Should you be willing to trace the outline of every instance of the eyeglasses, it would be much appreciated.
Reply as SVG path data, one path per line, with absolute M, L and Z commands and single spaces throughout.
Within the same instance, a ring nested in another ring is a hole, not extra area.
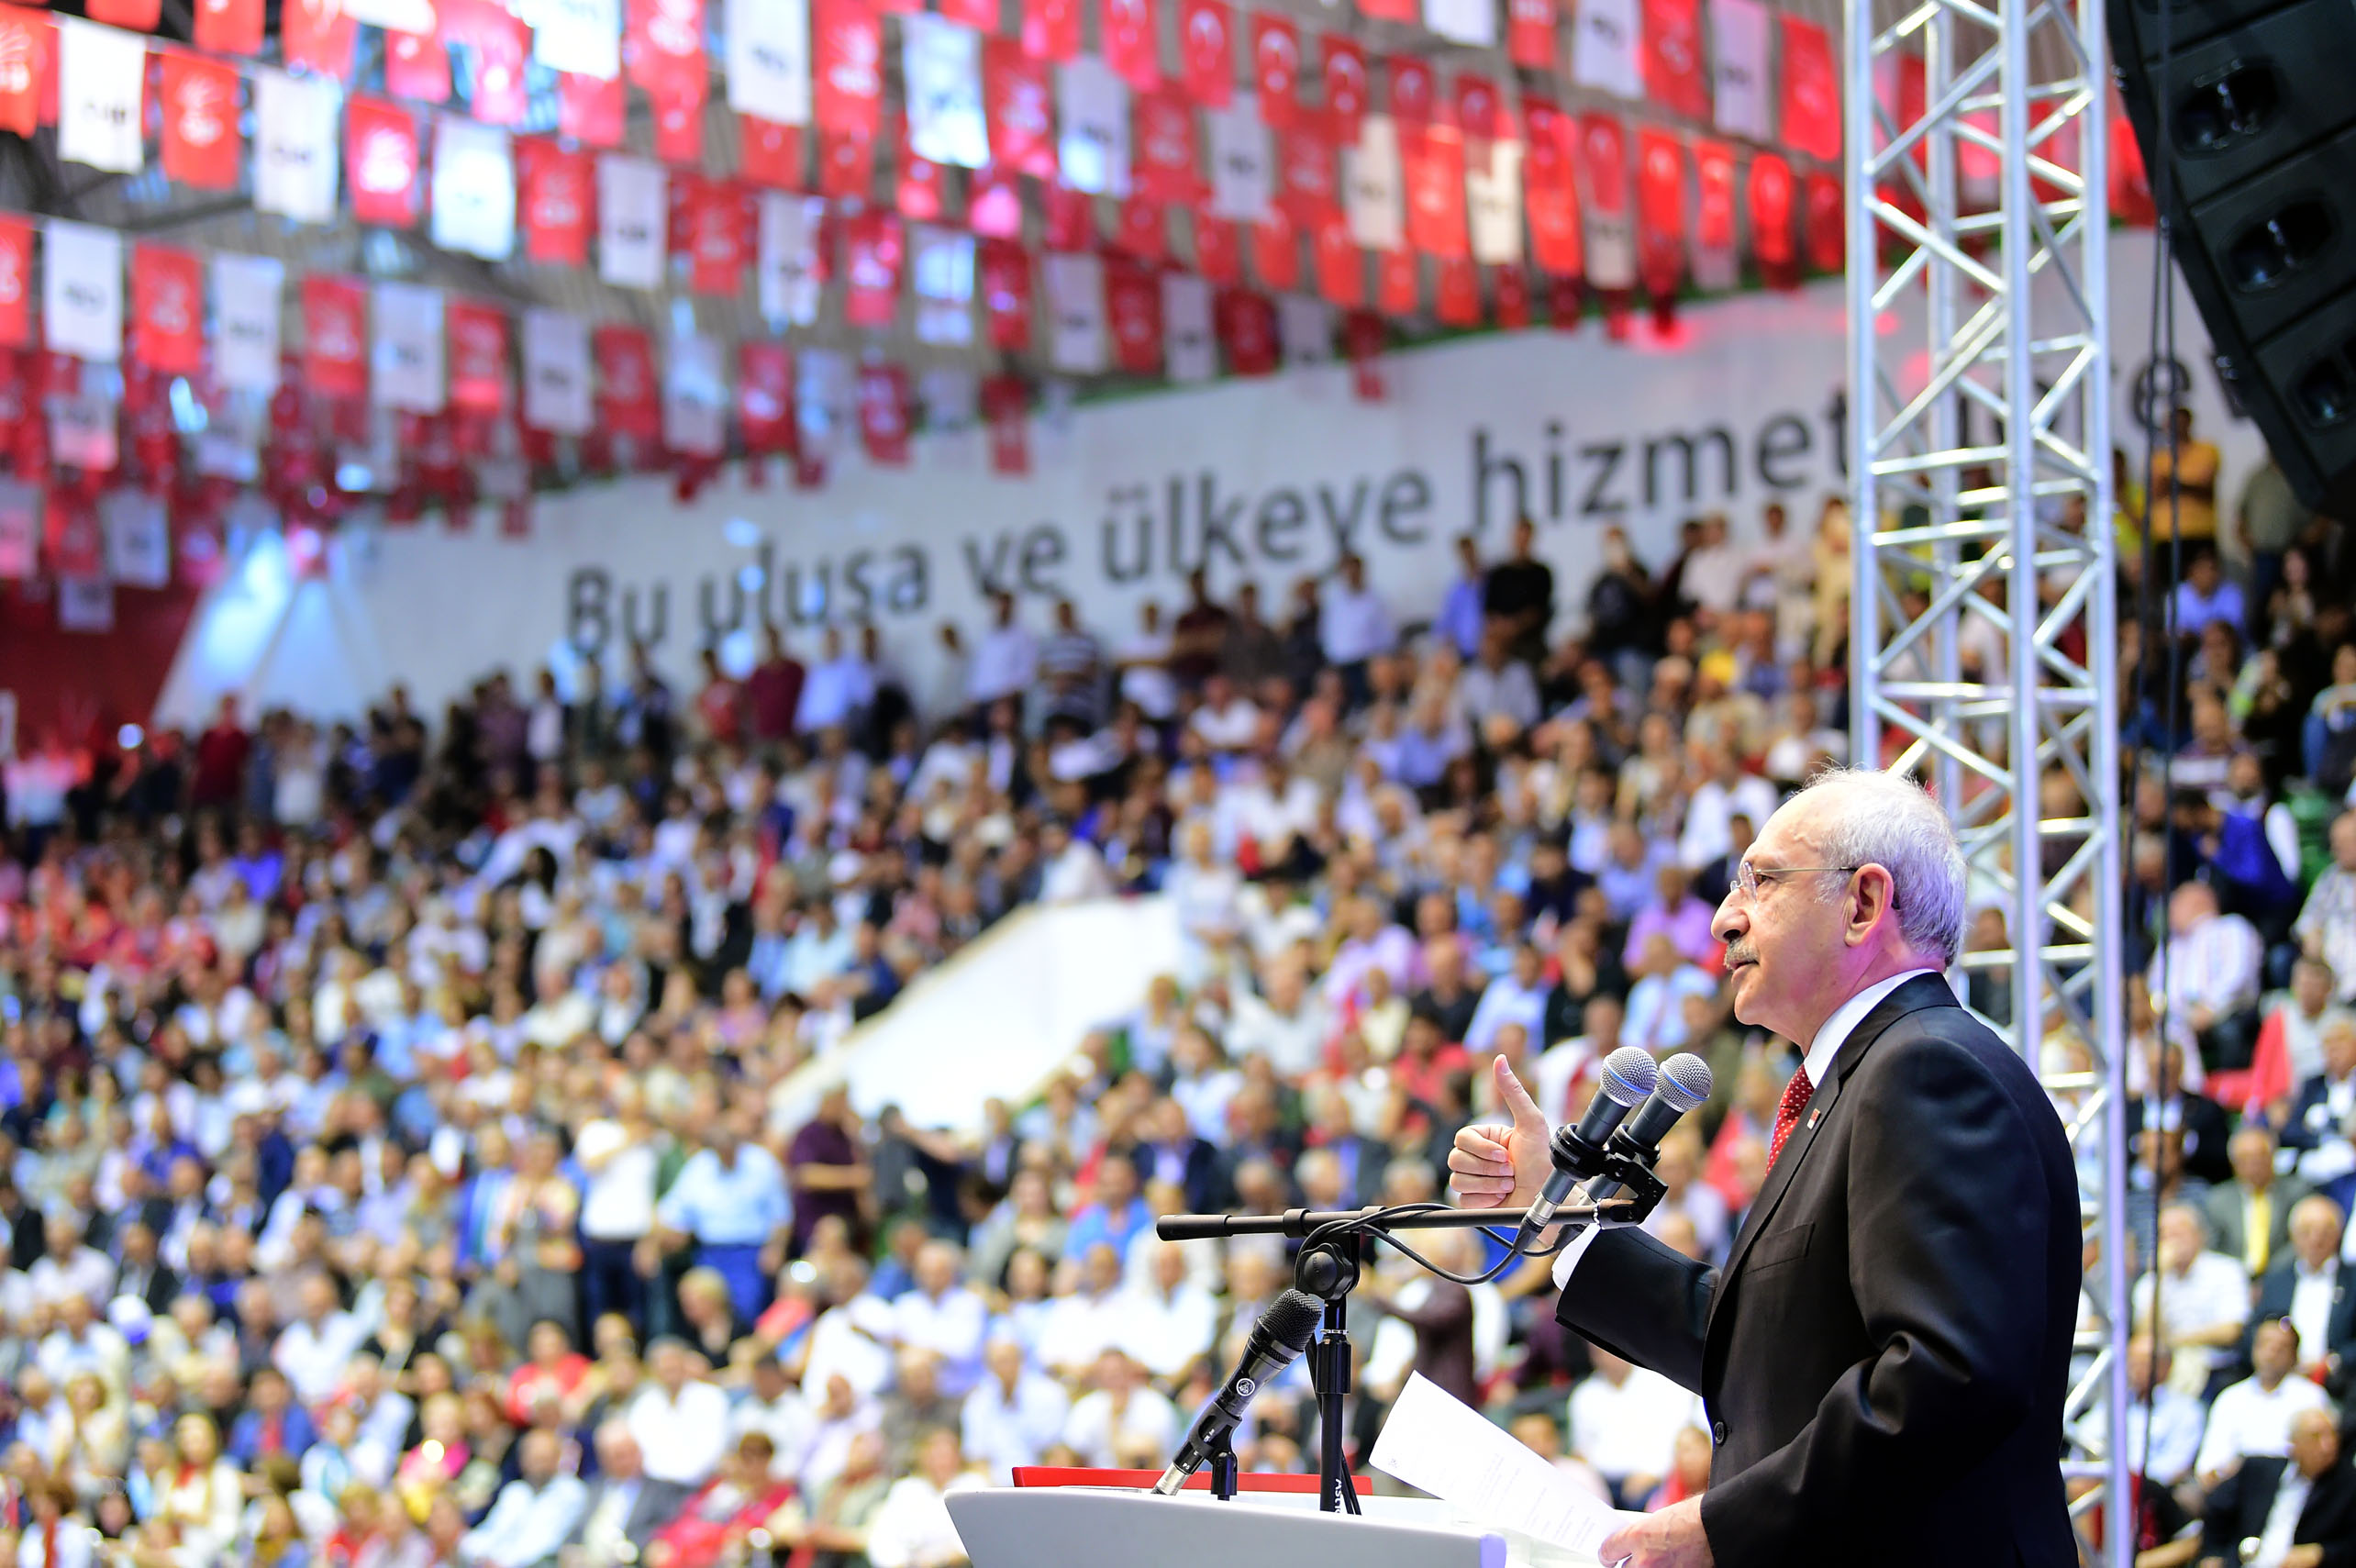
M 1739 895 L 1747 900 L 1755 900 L 1761 883 L 1772 879 L 1806 874 L 1839 873 L 1851 875 L 1862 867 L 1856 865 L 1774 867 L 1758 868 L 1746 859 L 1739 863 L 1736 876 L 1728 884 L 1728 895 Z

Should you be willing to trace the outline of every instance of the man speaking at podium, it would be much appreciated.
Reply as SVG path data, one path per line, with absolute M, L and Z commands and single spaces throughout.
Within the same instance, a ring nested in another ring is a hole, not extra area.
M 1598 1552 L 1602 1562 L 1651 1568 L 2062 1568 L 2077 1562 L 2059 1469 L 2064 1395 L 2081 1273 L 2078 1203 L 2071 1154 L 2057 1116 L 2028 1065 L 1960 1006 L 1941 974 L 1958 954 L 1964 917 L 1965 867 L 1949 818 L 1923 790 L 1895 775 L 1854 769 L 1826 773 L 1776 811 L 1750 848 L 1712 924 L 1726 947 L 1737 1018 L 1806 1047 L 1779 1108 L 1765 1181 L 1721 1270 L 1694 1262 L 1632 1227 L 1584 1232 L 1557 1261 L 1561 1322 L 1595 1342 L 1703 1396 L 1715 1451 L 1709 1489 L 1617 1531 Z M 1529 1203 L 1550 1171 L 1546 1118 L 1500 1058 L 1493 1069 L 1514 1125 L 1466 1129 L 1450 1154 L 1451 1185 L 1469 1207 Z

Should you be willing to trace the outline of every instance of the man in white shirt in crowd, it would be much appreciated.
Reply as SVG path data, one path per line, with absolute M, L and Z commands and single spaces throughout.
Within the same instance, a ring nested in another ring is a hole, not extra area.
M 961 1397 L 980 1381 L 988 1310 L 981 1296 L 960 1282 L 964 1259 L 952 1242 L 937 1240 L 926 1242 L 917 1252 L 914 1267 L 916 1287 L 893 1300 L 888 1326 L 882 1331 L 897 1347 L 928 1350 L 937 1356 L 939 1385 L 945 1396 Z
M 955 1430 L 943 1427 L 928 1430 L 917 1446 L 916 1473 L 894 1482 L 867 1529 L 865 1560 L 875 1568 L 952 1568 L 969 1560 L 945 1503 L 948 1496 L 987 1485 L 984 1476 L 969 1468 Z
M 2350 1273 L 2338 1256 L 2345 1226 L 2343 1211 L 2335 1200 L 2321 1195 L 2308 1195 L 2292 1207 L 2289 1221 L 2290 1244 L 2259 1284 L 2255 1313 L 2261 1320 L 2284 1316 L 2296 1331 L 2301 1351 L 2300 1373 L 2337 1388 L 2342 1362 L 2336 1347 L 2356 1337 L 2356 1297 L 2351 1297 Z
M 650 1245 L 672 1251 L 693 1241 L 696 1263 L 715 1269 L 728 1284 L 735 1310 L 740 1321 L 752 1321 L 766 1307 L 771 1280 L 783 1266 L 793 1216 L 785 1175 L 775 1155 L 751 1137 L 756 1121 L 749 1112 L 732 1107 L 713 1114 L 695 1131 L 702 1147 L 689 1157 L 657 1207 L 657 1230 Z
M 1236 997 L 1226 1046 L 1236 1060 L 1250 1055 L 1265 1055 L 1279 1074 L 1290 1082 L 1320 1067 L 1332 1017 L 1324 998 L 1308 986 L 1303 958 L 1296 952 L 1287 952 L 1262 966 L 1260 992 L 1241 991 Z
M 1047 1312 L 1039 1339 L 1039 1351 L 1050 1369 L 1066 1377 L 1077 1377 L 1100 1362 L 1101 1353 L 1126 1340 L 1128 1299 L 1122 1292 L 1122 1256 L 1109 1242 L 1101 1242 L 1087 1249 L 1082 1259 L 1081 1287 L 1070 1296 L 1057 1297 Z
M 556 1430 L 540 1427 L 523 1433 L 518 1456 L 520 1477 L 501 1488 L 488 1514 L 459 1541 L 459 1562 L 474 1568 L 529 1568 L 553 1556 L 581 1519 L 587 1502 L 586 1489 L 576 1476 L 560 1473 L 561 1440 Z
M 1070 1412 L 1071 1400 L 1058 1381 L 1028 1364 L 1021 1344 L 1011 1337 L 995 1338 L 984 1350 L 985 1376 L 967 1396 L 960 1417 L 965 1453 L 986 1469 L 995 1485 L 1011 1485 L 1013 1467 L 1032 1464 L 1060 1439 Z
M 85 1224 L 79 1215 L 61 1211 L 50 1213 L 44 1220 L 45 1253 L 25 1271 L 34 1302 L 53 1307 L 71 1296 L 80 1296 L 97 1307 L 106 1302 L 117 1273 L 116 1264 L 104 1253 L 85 1244 Z
M 864 660 L 847 649 L 841 627 L 829 624 L 824 632 L 821 660 L 811 668 L 802 692 L 795 718 L 795 731 L 804 735 L 850 725 L 874 701 L 873 672 Z
M 1060 817 L 1050 817 L 1041 827 L 1040 853 L 1043 867 L 1039 897 L 1043 904 L 1071 903 L 1109 896 L 1116 889 L 1099 847 L 1073 831 L 1071 823 Z
M 2262 940 L 2254 927 L 2241 916 L 2220 913 L 2217 892 L 2206 883 L 2186 882 L 2171 895 L 2167 911 L 2171 935 L 2162 952 L 2154 957 L 2147 977 L 2154 997 L 2165 996 L 2171 1008 L 2199 1036 L 2254 1006 L 2259 996 L 2263 952 Z
M 2147 1334 L 2132 1336 L 2126 1349 L 2129 1392 L 2127 1452 L 2152 1482 L 2171 1489 L 2193 1473 L 2207 1414 L 2198 1398 L 2167 1385 L 2173 1358 L 2169 1349 Z M 2079 1441 L 2094 1455 L 2107 1455 L 2107 1406 L 2100 1400 L 2093 1402 L 2073 1430 Z
M 640 1085 L 627 1079 L 616 1087 L 607 1114 L 583 1124 L 574 1140 L 574 1158 L 587 1177 L 579 1218 L 583 1245 L 582 1276 L 586 1320 L 593 1322 L 607 1311 L 620 1310 L 639 1321 L 643 1284 L 632 1263 L 632 1251 L 653 1232 L 659 1155 Z
M 2197 1473 L 2204 1488 L 2213 1488 L 2249 1457 L 2279 1457 L 2289 1454 L 2291 1424 L 2301 1411 L 2328 1407 L 2324 1392 L 2308 1379 L 2293 1375 L 2299 1360 L 2299 1336 L 2287 1320 L 2279 1319 L 2259 1325 L 2252 1346 L 2253 1376 L 2222 1389 L 2213 1403 L 2196 1462 Z
M 1128 1326 L 1126 1342 L 1154 1376 L 1164 1381 L 1174 1379 L 1210 1349 L 1217 1329 L 1219 1306 L 1209 1292 L 1190 1279 L 1189 1258 L 1180 1243 L 1156 1240 L 1150 1245 L 1148 1274 L 1130 1287 L 1125 1319 Z
M 1342 555 L 1338 565 L 1338 581 L 1326 592 L 1318 624 L 1321 645 L 1327 660 L 1339 673 L 1350 708 L 1362 706 L 1369 694 L 1367 662 L 1392 648 L 1397 637 L 1389 612 L 1379 596 L 1366 584 L 1364 562 L 1354 553 Z
M 1590 1348 L 1595 1371 L 1574 1389 L 1568 1403 L 1573 1451 L 1588 1460 L 1601 1473 L 1623 1506 L 1637 1507 L 1670 1471 L 1677 1434 L 1687 1426 L 1707 1426 L 1699 1398 L 1658 1373 L 1636 1366 L 1598 1348 Z
M 817 1423 L 810 1404 L 792 1383 L 783 1363 L 772 1354 L 760 1354 L 751 1361 L 750 1386 L 739 1396 L 730 1409 L 725 1451 L 733 1452 L 738 1440 L 748 1432 L 758 1432 L 769 1440 L 772 1449 L 772 1475 L 783 1481 L 796 1476 Z
M 1764 777 L 1745 772 L 1733 747 L 1715 741 L 1696 748 L 1705 776 L 1690 796 L 1677 846 L 1677 860 L 1688 872 L 1696 873 L 1729 855 L 1735 845 L 1730 823 L 1736 815 L 1742 815 L 1753 825 L 1766 821 L 1779 806 L 1778 792 Z M 1705 899 L 1720 895 L 1723 888 L 1706 887 L 1696 890 Z
M 2199 1394 L 2213 1370 L 2229 1364 L 2251 1308 L 2247 1273 L 2239 1261 L 2208 1249 L 2208 1231 L 2204 1215 L 2191 1205 L 2176 1204 L 2162 1210 L 2159 1219 L 2158 1260 L 2164 1280 L 2160 1294 L 2160 1335 L 2176 1353 L 2176 1387 Z M 2137 1281 L 2133 1296 L 2133 1321 L 2139 1330 L 2150 1328 L 2155 1280 L 2147 1273 Z
M 1189 728 L 1213 752 L 1235 752 L 1249 750 L 1260 739 L 1260 710 L 1225 673 L 1213 673 L 1205 682 L 1202 701 L 1187 722 Z
M 1095 1360 L 1093 1380 L 1096 1387 L 1074 1404 L 1065 1425 L 1063 1439 L 1089 1466 L 1110 1467 L 1166 1463 L 1183 1435 L 1182 1418 L 1173 1404 L 1149 1384 L 1144 1368 L 1117 1345 L 1107 1345 Z
M 351 1315 L 340 1309 L 334 1284 L 323 1273 L 306 1275 L 298 1285 L 299 1317 L 279 1334 L 272 1358 L 305 1406 L 317 1406 L 333 1395 L 352 1354 L 368 1337 L 368 1329 Z
M 688 1347 L 681 1340 L 666 1337 L 653 1341 L 648 1358 L 652 1377 L 632 1399 L 624 1415 L 630 1433 L 641 1450 L 648 1476 L 693 1488 L 701 1485 L 719 1465 L 729 1435 L 728 1396 L 711 1383 L 694 1377 Z
M 994 594 L 993 625 L 977 641 L 967 668 L 965 698 L 973 710 L 984 710 L 998 700 L 1020 697 L 1035 683 L 1038 673 L 1038 644 L 1031 632 L 1017 621 L 1017 602 L 1013 593 L 1002 590 Z

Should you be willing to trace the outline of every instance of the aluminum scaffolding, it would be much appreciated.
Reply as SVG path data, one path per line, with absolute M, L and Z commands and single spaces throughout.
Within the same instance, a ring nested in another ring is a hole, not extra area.
M 1850 624 L 1853 742 L 1858 758 L 1919 772 L 1951 806 L 1976 892 L 2002 900 L 2004 933 L 1978 932 L 1963 966 L 2008 993 L 2010 1024 L 1997 1026 L 2045 1078 L 2080 1157 L 2083 1224 L 2100 1251 L 2068 1410 L 2073 1422 L 2099 1407 L 2109 1434 L 2127 1428 L 2126 1073 L 2119 944 L 2123 900 L 2106 240 L 2106 110 L 2108 84 L 2101 5 L 2060 0 L 1848 0 L 1845 95 L 1853 564 Z M 2111 1519 L 2135 1459 L 2116 1440 L 2098 1452 L 2073 1440 L 2064 1462 L 2084 1560 L 2129 1568 L 2136 1533 Z

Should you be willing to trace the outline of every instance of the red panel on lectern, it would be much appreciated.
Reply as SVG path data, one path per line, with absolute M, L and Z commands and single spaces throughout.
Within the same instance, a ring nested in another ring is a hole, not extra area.
M 1147 1489 L 1160 1481 L 1161 1471 L 1082 1467 L 1016 1466 L 1012 1472 L 1015 1487 L 1085 1486 Z M 1318 1476 L 1304 1474 L 1245 1473 L 1239 1476 L 1239 1492 L 1317 1495 L 1321 1483 Z M 1186 1479 L 1184 1489 L 1207 1491 L 1211 1483 L 1207 1467 Z M 1371 1479 L 1355 1475 L 1355 1488 L 1359 1496 L 1372 1496 Z

